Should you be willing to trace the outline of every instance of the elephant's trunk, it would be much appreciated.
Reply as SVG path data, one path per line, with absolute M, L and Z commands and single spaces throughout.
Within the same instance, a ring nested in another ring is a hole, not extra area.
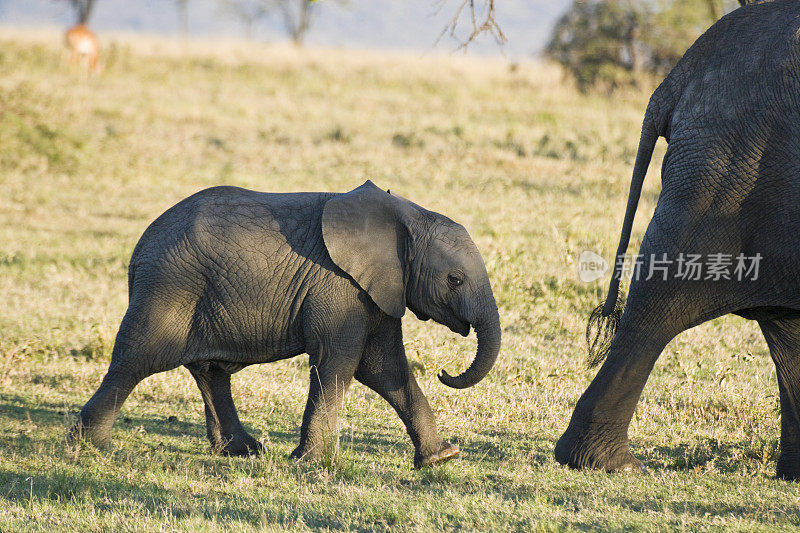
M 446 371 L 442 371 L 438 377 L 441 382 L 450 387 L 460 389 L 466 388 L 474 385 L 483 379 L 488 373 L 497 359 L 501 343 L 501 331 L 498 311 L 493 297 L 490 296 L 490 300 L 484 308 L 483 314 L 476 321 L 472 322 L 477 335 L 478 346 L 475 358 L 469 367 L 461 374 L 454 377 L 449 375 Z

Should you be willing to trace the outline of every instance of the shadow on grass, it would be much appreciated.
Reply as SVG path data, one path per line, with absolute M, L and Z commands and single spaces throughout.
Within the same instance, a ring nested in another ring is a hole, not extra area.
M 711 502 L 699 502 L 690 495 L 686 498 L 668 501 L 658 500 L 636 500 L 628 498 L 610 499 L 607 500 L 621 506 L 629 511 L 639 513 L 672 513 L 677 516 L 693 515 L 707 522 L 710 517 L 749 517 L 768 524 L 768 517 L 780 517 L 781 521 L 786 520 L 795 525 L 800 525 L 800 509 L 776 509 L 767 505 L 762 501 L 753 501 L 749 503 L 725 503 L 718 500 Z
M 27 398 L 17 395 L 13 395 L 0 393 L 0 416 L 7 418 L 19 420 L 29 420 L 34 423 L 41 425 L 42 424 L 53 425 L 61 423 L 68 417 L 68 408 L 64 403 L 44 402 L 38 401 L 34 403 Z
M 0 499 L 16 503 L 27 504 L 34 500 L 73 500 L 89 499 L 102 494 L 106 499 L 115 500 L 123 499 L 136 501 L 146 506 L 152 506 L 174 495 L 173 491 L 166 490 L 152 483 L 139 483 L 133 484 L 115 480 L 98 479 L 81 467 L 61 468 L 33 473 L 22 473 L 9 471 L 0 466 L 0 485 L 3 489 Z
M 10 471 L 0 465 L 0 505 L 7 508 L 11 505 L 18 505 L 24 508 L 34 508 L 47 501 L 46 506 L 90 507 L 102 513 L 117 512 L 128 514 L 133 509 L 163 523 L 166 518 L 180 519 L 201 517 L 216 522 L 242 521 L 258 527 L 268 524 L 290 526 L 301 523 L 308 527 L 322 529 L 341 529 L 346 527 L 341 520 L 341 516 L 353 516 L 363 511 L 358 503 L 343 502 L 335 511 L 319 511 L 312 501 L 299 505 L 293 493 L 275 493 L 273 501 L 263 502 L 257 496 L 232 492 L 214 492 L 207 497 L 199 498 L 188 489 L 165 488 L 155 483 L 143 481 L 132 483 L 106 477 L 101 473 L 91 473 L 83 467 L 69 465 L 48 471 L 30 474 Z M 375 518 L 389 525 L 401 522 L 403 518 L 396 512 L 378 510 Z
M 29 420 L 37 426 L 63 426 L 65 433 L 76 418 L 81 406 L 77 404 L 58 403 L 38 400 L 34 402 L 23 396 L 8 394 L 0 394 L 0 417 L 22 421 Z M 205 439 L 205 425 L 192 422 L 181 421 L 173 417 L 140 417 L 123 414 L 115 422 L 115 427 L 120 428 L 143 426 L 147 432 L 176 437 L 194 435 L 200 435 Z
M 210 520 L 222 520 L 233 519 L 258 524 L 265 520 L 262 510 L 242 505 L 236 496 L 216 499 L 212 504 L 198 500 L 190 492 L 174 489 L 167 489 L 150 482 L 129 483 L 115 479 L 106 479 L 92 474 L 82 467 L 60 468 L 51 471 L 32 474 L 13 472 L 0 468 L 0 502 L 7 502 L 29 507 L 43 501 L 58 502 L 71 502 L 67 505 L 88 505 L 100 511 L 125 511 L 131 508 L 143 509 L 147 513 L 162 520 L 166 515 L 178 519 L 186 517 L 201 515 Z
M 758 466 L 761 470 L 768 469 L 774 470 L 779 453 L 778 438 L 773 439 L 755 439 L 733 443 L 721 442 L 715 439 L 710 439 L 692 444 L 680 444 L 676 446 L 659 446 L 654 448 L 648 453 L 649 457 L 640 457 L 649 467 L 657 469 L 661 468 L 672 471 L 688 471 L 712 467 L 717 472 L 724 474 L 740 473 L 744 470 Z
M 34 400 L 20 395 L 0 393 L 0 419 L 13 420 L 17 422 L 28 423 L 39 430 L 44 429 L 57 430 L 61 428 L 65 437 L 80 408 L 79 404 L 71 404 Z M 123 412 L 114 423 L 114 431 L 134 431 L 139 427 L 146 434 L 172 438 L 189 437 L 206 442 L 206 424 L 181 420 L 175 417 L 137 416 Z M 373 455 L 379 457 L 399 448 L 408 449 L 409 461 L 413 459 L 413 449 L 410 441 L 405 434 L 394 436 L 372 432 L 355 430 L 345 430 L 340 433 L 340 448 L 351 449 L 356 453 Z M 292 449 L 299 443 L 299 431 L 281 429 L 278 424 L 264 430 L 263 434 L 248 424 L 243 424 L 247 432 L 257 439 L 263 440 L 268 447 L 272 444 L 288 449 Z M 6 445 L 14 445 L 15 435 L 8 435 L 9 439 L 0 438 L 0 442 L 7 441 Z
M 720 518 L 726 520 L 736 517 L 760 523 L 762 527 L 777 520 L 785 526 L 787 522 L 793 525 L 800 525 L 800 510 L 796 508 L 788 509 L 777 508 L 759 500 L 742 503 L 728 503 L 721 501 L 724 495 L 701 501 L 691 493 L 686 493 L 685 497 L 666 500 L 644 497 L 637 499 L 627 496 L 603 496 L 603 503 L 612 508 L 618 507 L 630 513 L 635 513 L 641 516 L 663 516 L 672 521 L 671 526 L 678 529 L 695 528 L 700 524 L 708 525 L 713 518 Z M 573 495 L 552 496 L 547 499 L 548 503 L 569 512 L 577 513 L 594 507 L 594 503 L 587 500 L 585 494 L 577 493 Z M 608 519 L 601 518 L 581 519 L 576 517 L 576 521 L 570 525 L 580 530 L 602 530 L 609 529 Z M 613 516 L 615 520 L 623 523 L 627 520 L 621 513 L 615 512 Z
M 473 461 L 488 464 L 491 470 L 510 460 L 523 456 L 534 465 L 541 466 L 552 461 L 555 443 L 540 437 L 531 436 L 528 432 L 495 429 L 484 431 L 476 435 L 471 435 L 468 440 L 458 443 L 462 450 L 462 455 L 467 456 Z
M 60 403 L 36 400 L 35 402 L 30 399 L 20 395 L 0 393 L 0 419 L 12 420 L 26 424 L 38 430 L 44 429 L 57 430 L 61 428 L 65 437 L 69 429 L 75 421 L 81 406 L 77 404 Z M 186 437 L 195 437 L 206 442 L 206 424 L 181 420 L 176 417 L 136 416 L 123 412 L 114 423 L 114 429 L 118 431 L 133 431 L 140 427 L 144 433 L 173 438 Z M 257 438 L 259 432 L 245 424 L 245 429 Z M 15 439 L 14 435 L 0 436 L 0 442 Z M 20 434 L 25 439 L 29 439 L 27 430 Z

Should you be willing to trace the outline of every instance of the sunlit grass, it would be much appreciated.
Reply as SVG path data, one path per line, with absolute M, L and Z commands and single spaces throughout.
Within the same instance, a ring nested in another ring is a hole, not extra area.
M 529 529 L 586 528 L 794 529 L 800 525 L 800 493 L 795 485 L 773 479 L 779 430 L 777 387 L 766 347 L 754 323 L 727 317 L 685 333 L 668 346 L 649 381 L 630 428 L 634 451 L 651 469 L 642 476 L 569 471 L 554 462 L 551 450 L 593 373 L 583 366 L 585 318 L 604 295 L 604 283 L 583 284 L 577 278 L 575 260 L 585 248 L 610 257 L 618 237 L 647 91 L 605 97 L 578 94 L 554 66 L 526 62 L 512 69 L 501 60 L 410 56 L 212 42 L 182 45 L 153 39 L 104 40 L 104 75 L 89 79 L 63 65 L 56 34 L 0 34 L 0 332 L 0 530 L 84 529 L 127 530 L 188 529 L 210 530 L 311 529 Z M 320 463 L 296 463 L 286 458 L 295 445 L 309 378 L 306 357 L 244 369 L 233 377 L 234 397 L 246 427 L 268 446 L 265 456 L 246 460 L 209 455 L 200 396 L 188 372 L 182 369 L 150 377 L 133 392 L 115 426 L 113 451 L 68 450 L 64 438 L 71 419 L 96 388 L 106 368 L 115 332 L 127 303 L 126 268 L 134 244 L 149 222 L 179 199 L 210 185 L 229 184 L 267 191 L 349 190 L 368 180 L 465 224 L 485 257 L 500 308 L 505 346 L 494 370 L 480 385 L 462 392 L 445 388 L 434 376 L 439 369 L 460 370 L 472 359 L 476 341 L 457 337 L 441 326 L 405 318 L 406 349 L 436 414 L 442 435 L 460 445 L 462 457 L 435 470 L 412 471 L 413 450 L 397 416 L 379 396 L 355 384 L 348 393 L 338 449 Z M 656 163 L 646 183 L 632 239 L 638 244 L 660 190 Z

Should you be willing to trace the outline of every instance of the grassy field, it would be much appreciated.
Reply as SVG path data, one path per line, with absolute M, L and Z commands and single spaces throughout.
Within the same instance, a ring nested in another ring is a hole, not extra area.
M 576 276 L 576 257 L 586 248 L 610 257 L 616 247 L 647 90 L 606 97 L 578 94 L 553 66 L 453 57 L 417 57 L 225 43 L 105 42 L 105 73 L 92 80 L 64 66 L 58 34 L 26 35 L 0 31 L 0 531 L 79 530 L 486 529 L 504 530 L 613 529 L 796 529 L 800 524 L 800 487 L 773 479 L 779 431 L 777 387 L 773 365 L 756 325 L 730 316 L 685 333 L 668 346 L 650 379 L 631 425 L 632 450 L 650 467 L 644 476 L 571 471 L 555 463 L 551 453 L 576 401 L 595 373 L 584 366 L 586 314 L 603 299 L 606 281 L 584 284 Z M 114 429 L 112 450 L 68 449 L 64 435 L 74 415 L 96 389 L 108 364 L 114 336 L 127 303 L 126 268 L 133 246 L 150 221 L 181 198 L 209 185 L 230 184 L 266 191 L 351 190 L 367 179 L 465 224 L 485 257 L 500 309 L 505 344 L 494 371 L 475 388 L 459 391 L 446 388 L 434 377 L 438 369 L 461 370 L 474 356 L 475 336 L 463 340 L 442 326 L 404 319 L 407 350 L 445 436 L 460 444 L 463 457 L 435 469 L 412 471 L 412 447 L 396 414 L 375 394 L 356 383 L 347 397 L 338 452 L 317 463 L 297 463 L 286 458 L 296 444 L 307 388 L 307 357 L 244 369 L 233 377 L 234 397 L 246 428 L 268 446 L 264 456 L 247 460 L 210 455 L 200 395 L 186 369 L 150 376 L 131 394 Z M 637 247 L 658 197 L 661 143 L 645 187 L 631 247 Z

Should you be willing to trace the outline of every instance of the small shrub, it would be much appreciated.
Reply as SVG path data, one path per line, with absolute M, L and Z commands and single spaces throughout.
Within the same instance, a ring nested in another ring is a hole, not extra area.
M 693 41 L 725 11 L 739 5 L 732 0 L 662 0 L 658 2 L 639 2 L 635 0 L 575 0 L 570 8 L 557 23 L 546 50 L 548 56 L 561 64 L 575 79 L 580 89 L 584 91 L 591 87 L 612 90 L 625 85 L 635 84 L 642 72 L 662 76 L 669 72 Z
M 392 144 L 397 147 L 404 148 L 410 148 L 415 147 L 420 148 L 424 146 L 424 142 L 420 139 L 412 132 L 407 134 L 405 133 L 397 133 L 393 136 L 392 140 Z
M 350 136 L 346 134 L 341 126 L 337 124 L 326 136 L 329 141 L 335 142 L 348 143 L 350 142 Z

